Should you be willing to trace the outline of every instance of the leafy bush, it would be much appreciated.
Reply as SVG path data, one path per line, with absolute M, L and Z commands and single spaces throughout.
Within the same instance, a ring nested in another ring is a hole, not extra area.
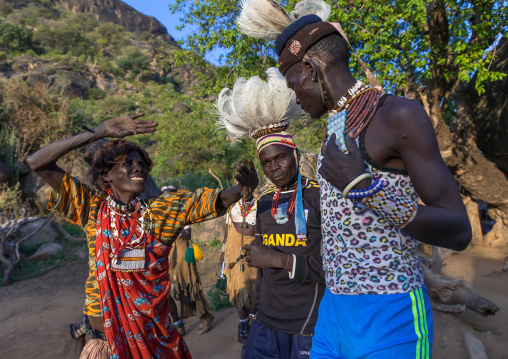
M 3 212 L 5 216 L 10 216 L 11 213 L 19 208 L 21 204 L 21 192 L 19 183 L 16 183 L 13 187 L 7 186 L 9 185 L 5 183 L 0 185 L 0 212 Z
M 84 54 L 92 54 L 96 52 L 92 42 L 84 36 L 72 26 L 68 25 L 53 29 L 48 27 L 43 27 L 34 33 L 34 40 L 47 51 L 55 51 L 61 54 L 71 53 L 72 55 L 77 56 Z
M 147 70 L 150 62 L 150 59 L 146 56 L 139 50 L 135 50 L 130 52 L 124 57 L 119 58 L 116 62 L 118 67 L 125 71 L 130 71 L 136 75 L 140 73 L 144 70 Z
M 75 118 L 70 116 L 68 100 L 57 95 L 50 93 L 47 86 L 41 83 L 32 88 L 22 81 L 15 79 L 11 79 L 4 85 L 0 84 L 0 97 L 3 101 L 0 105 L 4 110 L 0 113 L 0 154 L 9 166 L 15 170 L 15 179 L 22 163 L 30 153 L 43 146 L 73 134 L 75 130 Z
M 98 88 L 90 88 L 86 90 L 87 97 L 90 99 L 94 100 L 103 99 L 106 95 L 104 91 Z
M 232 306 L 229 300 L 229 296 L 227 292 L 227 282 L 226 278 L 219 278 L 216 283 L 215 287 L 207 292 L 209 304 L 212 311 L 217 311 L 228 308 Z
M 7 22 L 0 20 L 0 50 L 12 52 L 23 52 L 33 47 L 32 39 L 32 31 L 26 27 L 13 25 Z

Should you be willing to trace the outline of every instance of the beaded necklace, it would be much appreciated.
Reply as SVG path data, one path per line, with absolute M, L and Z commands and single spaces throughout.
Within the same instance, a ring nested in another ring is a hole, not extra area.
M 106 200 L 108 205 L 111 231 L 111 250 L 112 264 L 115 265 L 120 256 L 120 251 L 127 249 L 138 249 L 142 248 L 147 238 L 147 233 L 145 232 L 144 215 L 148 211 L 151 219 L 151 214 L 147 209 L 147 207 L 142 199 L 138 197 L 128 205 L 121 205 L 116 202 L 112 195 L 109 195 Z M 119 232 L 122 223 L 124 228 Z M 132 212 L 126 212 L 129 208 Z M 141 217 L 141 221 L 138 222 L 139 217 Z M 150 226 L 152 221 L 150 219 Z
M 326 142 L 331 134 L 337 133 L 337 145 L 342 152 L 347 152 L 346 139 L 346 134 L 352 131 L 356 139 L 360 134 L 368 125 L 374 116 L 376 107 L 382 92 L 364 86 L 359 80 L 348 92 L 351 96 L 347 100 L 344 96 L 338 101 L 336 106 L 329 113 L 330 118 L 327 122 L 327 127 L 325 131 L 323 149 L 326 148 Z
M 273 199 L 272 203 L 271 214 L 275 221 L 279 224 L 283 224 L 287 223 L 290 218 L 295 207 L 295 202 L 296 198 L 297 190 L 295 189 L 292 195 L 288 204 L 284 207 L 279 207 L 279 200 L 280 194 L 282 190 L 282 187 L 279 187 Z M 286 211 L 283 210 L 286 209 Z
M 243 218 L 247 217 L 249 213 L 250 213 L 253 206 L 254 206 L 255 201 L 253 198 L 252 200 L 248 206 L 247 207 L 247 203 L 242 199 L 241 198 L 240 213 Z

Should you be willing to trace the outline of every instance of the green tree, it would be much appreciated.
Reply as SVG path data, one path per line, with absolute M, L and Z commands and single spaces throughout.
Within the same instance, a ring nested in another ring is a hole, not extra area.
M 150 63 L 150 59 L 142 52 L 138 50 L 134 50 L 130 52 L 125 56 L 117 59 L 116 63 L 118 67 L 125 71 L 130 71 L 136 75 L 140 73 L 144 70 L 148 69 Z
M 508 224 L 508 186 L 507 173 L 503 173 L 477 151 L 477 130 L 461 91 L 471 82 L 479 95 L 483 94 L 486 84 L 504 79 L 506 72 L 495 71 L 490 67 L 496 56 L 496 49 L 500 39 L 507 36 L 508 2 L 501 0 L 392 0 L 388 1 L 370 0 L 336 0 L 331 2 L 332 10 L 330 21 L 339 21 L 350 39 L 352 45 L 372 70 L 387 91 L 418 100 L 427 111 L 434 125 L 442 155 L 458 181 L 474 199 L 480 199 L 502 210 L 504 217 L 499 219 Z M 184 25 L 197 25 L 199 29 L 187 37 L 183 43 L 189 52 L 188 57 L 198 65 L 215 49 L 223 49 L 223 66 L 213 67 L 203 65 L 195 68 L 205 76 L 209 72 L 215 75 L 216 85 L 202 90 L 217 94 L 220 87 L 231 84 L 236 75 L 248 76 L 257 75 L 274 62 L 270 44 L 247 38 L 239 33 L 234 24 L 239 10 L 239 3 L 226 0 L 202 1 L 178 0 L 170 9 L 174 12 L 182 12 Z M 357 77 L 363 76 L 356 61 L 352 57 L 352 66 Z M 283 6 L 290 10 L 295 2 L 282 1 Z M 489 178 L 489 187 L 481 183 L 482 178 Z M 181 55 L 176 59 L 182 63 L 185 57 Z
M 13 25 L 7 22 L 0 20 L 0 50 L 12 52 L 22 52 L 32 48 L 32 31 L 24 26 L 19 26 Z

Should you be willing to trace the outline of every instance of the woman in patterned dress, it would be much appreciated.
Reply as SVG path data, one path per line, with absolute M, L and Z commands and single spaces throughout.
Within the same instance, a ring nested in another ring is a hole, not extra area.
M 178 332 L 170 321 L 168 295 L 170 286 L 167 257 L 172 244 L 186 224 L 201 222 L 225 214 L 227 208 L 243 197 L 249 197 L 257 185 L 258 178 L 251 162 L 249 167 L 243 164 L 237 167 L 238 173 L 235 177 L 240 185 L 223 191 L 204 188 L 193 192 L 179 192 L 162 195 L 145 202 L 138 197 L 145 189 L 145 182 L 153 163 L 147 153 L 136 144 L 123 140 L 115 140 L 108 143 L 96 153 L 92 166 L 92 176 L 98 191 L 81 183 L 57 166 L 57 160 L 72 150 L 106 137 L 121 138 L 129 135 L 155 132 L 158 123 L 148 120 L 134 120 L 144 114 L 136 114 L 107 120 L 94 129 L 53 143 L 39 150 L 27 159 L 30 168 L 53 188 L 47 209 L 58 212 L 71 222 L 80 225 L 86 232 L 89 251 L 89 275 L 86 285 L 86 301 L 84 311 L 93 329 L 105 333 L 110 358 L 191 358 L 188 348 Z M 97 352 L 100 344 L 92 342 L 97 348 L 85 348 L 84 353 Z

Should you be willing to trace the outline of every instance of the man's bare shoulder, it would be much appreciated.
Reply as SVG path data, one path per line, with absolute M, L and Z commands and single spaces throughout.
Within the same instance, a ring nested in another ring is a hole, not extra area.
M 408 99 L 403 97 L 393 96 L 389 96 L 381 107 L 380 110 L 385 123 L 390 126 L 394 130 L 404 130 L 410 128 L 417 128 L 421 126 L 432 126 L 429 118 L 425 110 L 417 100 Z

